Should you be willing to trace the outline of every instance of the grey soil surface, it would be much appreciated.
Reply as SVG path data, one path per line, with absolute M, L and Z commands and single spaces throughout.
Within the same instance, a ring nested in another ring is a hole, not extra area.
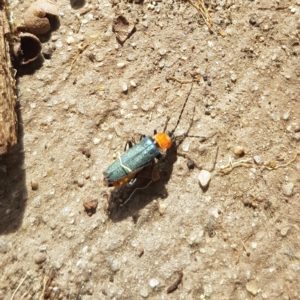
M 61 23 L 57 30 L 40 37 L 46 58 L 18 70 L 18 93 L 19 143 L 9 154 L 0 158 L 0 299 L 18 299 L 43 299 L 43 280 L 49 276 L 48 299 L 279 299 L 290 300 L 300 299 L 300 148 L 300 61 L 300 2 L 263 0 L 212 1 L 213 34 L 209 30 L 196 9 L 187 1 L 127 2 L 110 2 L 106 0 L 91 0 L 85 3 L 63 1 L 56 2 Z M 152 136 L 154 128 L 161 132 L 169 116 L 168 129 L 174 128 L 191 87 L 192 78 L 196 79 L 174 134 L 181 137 L 191 127 L 187 136 L 156 165 L 160 178 L 143 189 L 151 179 L 152 165 L 138 175 L 136 183 L 123 189 L 105 187 L 102 172 L 123 152 L 126 141 L 143 134 Z M 112 22 L 120 14 L 135 23 L 135 29 L 123 44 L 117 41 Z M 30 2 L 11 0 L 10 7 L 19 23 Z M 201 169 L 211 172 L 211 180 L 207 189 L 200 188 L 198 177 Z M 98 200 L 96 212 L 90 216 L 85 212 L 83 201 Z M 183 277 L 176 290 L 167 294 L 168 287 L 175 283 L 181 270 Z M 237 146 L 244 147 L 244 157 L 238 157 L 234 153 Z M 166 80 L 170 75 L 189 83 Z M 194 160 L 195 168 L 190 170 L 187 165 L 188 160 Z M 129 202 L 121 204 L 137 187 Z

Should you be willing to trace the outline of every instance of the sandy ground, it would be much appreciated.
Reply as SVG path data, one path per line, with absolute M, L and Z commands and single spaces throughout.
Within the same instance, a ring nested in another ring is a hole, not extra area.
M 49 279 L 48 295 L 54 299 L 277 299 L 291 300 L 300 299 L 300 218 L 300 161 L 299 157 L 300 123 L 300 64 L 299 59 L 300 1 L 244 0 L 212 2 L 213 34 L 209 31 L 196 9 L 189 2 L 168 0 L 160 2 L 110 2 L 106 0 L 91 0 L 86 3 L 62 1 L 57 2 L 60 20 L 59 29 L 39 38 L 43 43 L 45 58 L 18 70 L 18 92 L 19 142 L 8 155 L 0 158 L 0 299 L 20 299 L 43 299 L 44 279 Z M 136 183 L 121 190 L 104 186 L 102 172 L 123 152 L 126 141 L 143 134 L 152 136 L 154 128 L 161 132 L 169 116 L 168 130 L 174 129 L 194 78 L 193 87 L 175 132 L 180 137 L 192 126 L 180 146 L 174 146 L 156 166 L 151 166 L 138 175 Z M 118 42 L 112 28 L 114 18 L 121 14 L 135 24 L 135 30 L 123 44 Z M 17 21 L 21 19 L 30 2 L 12 0 L 10 5 Z M 208 188 L 203 190 L 199 185 L 200 170 L 210 171 L 211 179 Z M 128 203 L 123 203 L 135 189 L 149 184 L 153 169 L 158 170 L 160 179 L 151 183 L 147 188 L 136 190 Z M 95 199 L 98 204 L 96 211 L 89 217 L 82 202 Z M 176 290 L 167 295 L 167 288 L 177 281 L 180 271 L 184 275 Z M 237 146 L 244 147 L 244 157 L 238 157 L 234 153 Z M 166 80 L 170 75 L 189 83 Z M 195 163 L 194 170 L 187 167 L 189 159 Z

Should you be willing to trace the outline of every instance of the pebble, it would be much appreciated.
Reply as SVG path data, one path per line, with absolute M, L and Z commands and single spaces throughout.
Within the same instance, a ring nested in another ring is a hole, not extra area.
M 131 79 L 130 84 L 132 87 L 136 87 L 136 83 L 132 80 Z
M 166 49 L 161 49 L 158 51 L 161 56 L 163 56 L 167 53 Z
M 84 185 L 84 178 L 80 176 L 77 181 L 77 183 L 79 187 L 83 187 Z
M 69 36 L 66 40 L 67 44 L 69 45 L 73 43 L 74 41 L 74 40 L 73 36 Z
M 158 209 L 160 214 L 163 215 L 165 213 L 167 206 L 165 203 L 159 203 L 159 205 Z
M 260 164 L 261 162 L 261 157 L 257 155 L 253 157 L 253 159 L 256 164 Z
M 159 285 L 159 281 L 156 279 L 150 279 L 149 282 L 150 287 L 153 289 L 154 289 Z
M 251 293 L 251 294 L 255 296 L 256 294 L 257 296 L 258 290 L 257 285 L 255 280 L 250 280 L 252 281 L 247 282 L 246 287 L 247 291 Z
M 137 248 L 137 253 L 138 257 L 141 257 L 144 253 L 144 248 L 140 247 Z
M 47 258 L 46 254 L 42 252 L 37 252 L 36 254 L 35 252 L 33 259 L 34 257 L 34 261 L 36 264 L 40 264 L 46 260 Z
M 124 81 L 122 84 L 122 90 L 123 92 L 127 92 L 128 91 L 128 87 L 126 83 Z
M 290 227 L 284 227 L 286 228 L 282 228 L 280 232 L 282 236 L 286 236 L 288 232 L 290 229 Z
M 31 186 L 32 190 L 37 190 L 38 188 L 38 182 L 35 180 L 31 180 Z
M 117 67 L 120 68 L 124 68 L 126 64 L 123 62 L 119 62 L 118 64 L 117 62 Z
M 96 211 L 98 204 L 98 200 L 96 199 L 85 199 L 83 202 L 83 206 L 84 206 L 86 213 L 87 211 L 88 216 L 90 216 L 95 213 L 96 213 Z
M 286 183 L 288 184 L 284 184 L 282 188 L 283 190 L 284 195 L 287 196 L 292 196 L 293 194 L 294 184 L 292 183 Z
M 235 83 L 237 79 L 237 75 L 236 74 L 232 74 L 231 76 L 231 80 L 234 84 Z
M 142 288 L 140 291 L 140 296 L 144 298 L 147 298 L 149 295 L 147 288 Z
M 189 169 L 191 169 L 189 170 L 194 169 L 195 165 L 194 161 L 192 160 L 188 160 L 187 163 L 188 170 Z
M 297 141 L 299 141 L 300 139 L 300 133 L 298 132 L 294 134 L 293 138 Z
M 147 21 L 143 21 L 142 24 L 144 27 L 148 28 L 148 24 Z
M 290 113 L 291 112 L 286 112 L 285 114 L 284 112 L 283 119 L 283 120 L 287 121 L 289 119 Z
M 84 177 L 85 179 L 89 179 L 90 178 L 90 174 L 89 170 L 88 170 L 84 172 Z
M 202 189 L 206 189 L 208 186 L 211 179 L 211 173 L 209 171 L 205 170 L 201 170 L 198 176 L 199 183 Z
M 95 60 L 98 62 L 99 62 L 103 61 L 104 57 L 105 56 L 101 53 L 97 53 L 95 56 Z
M 244 155 L 245 154 L 244 147 L 239 145 L 234 148 L 234 153 L 235 155 L 240 157 Z
M 93 141 L 94 145 L 95 145 L 99 144 L 100 140 L 100 138 L 94 138 Z

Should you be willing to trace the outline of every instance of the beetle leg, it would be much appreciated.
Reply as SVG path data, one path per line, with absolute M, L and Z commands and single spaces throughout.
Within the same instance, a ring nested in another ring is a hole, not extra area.
M 130 148 L 132 148 L 133 144 L 131 140 L 127 140 L 127 141 L 124 148 L 124 152 L 125 152 Z

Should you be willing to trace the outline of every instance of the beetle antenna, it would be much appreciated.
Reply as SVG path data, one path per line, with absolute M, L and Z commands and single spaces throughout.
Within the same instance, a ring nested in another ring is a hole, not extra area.
M 180 121 L 181 117 L 186 105 L 188 99 L 191 93 L 193 87 L 193 83 L 192 82 L 191 87 L 186 99 L 182 108 L 178 119 L 175 127 L 171 132 L 173 134 L 175 131 Z
M 168 123 L 170 119 L 170 118 L 168 115 L 166 121 L 163 131 L 164 132 L 166 132 L 166 130 Z

